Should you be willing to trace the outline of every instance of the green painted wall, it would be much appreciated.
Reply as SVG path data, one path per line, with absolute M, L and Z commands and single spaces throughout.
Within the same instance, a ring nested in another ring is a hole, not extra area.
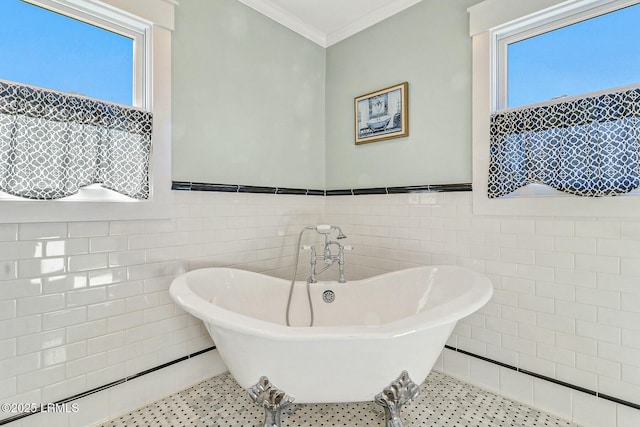
M 234 0 L 182 0 L 176 10 L 176 28 L 173 39 L 173 180 L 326 189 L 471 182 L 471 40 L 469 36 L 467 8 L 481 0 L 426 0 L 327 49 L 317 45 Z M 354 142 L 353 101 L 356 96 L 405 81 L 409 81 L 410 137 L 355 146 Z
M 467 8 L 480 0 L 426 0 L 327 49 L 326 97 L 326 189 L 471 182 L 471 40 L 469 36 Z M 354 97 L 406 81 L 409 83 L 409 137 L 377 142 L 356 146 L 354 142 Z
M 235 0 L 181 0 L 176 10 L 176 25 L 172 46 L 172 107 L 173 111 L 172 176 L 174 180 L 306 188 L 324 188 L 325 100 L 325 49 L 267 18 Z

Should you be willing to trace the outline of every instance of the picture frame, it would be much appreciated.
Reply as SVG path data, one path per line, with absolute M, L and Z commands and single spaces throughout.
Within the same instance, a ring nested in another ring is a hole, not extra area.
M 354 99 L 355 144 L 357 145 L 409 136 L 408 105 L 408 81 L 399 84 L 359 96 Z

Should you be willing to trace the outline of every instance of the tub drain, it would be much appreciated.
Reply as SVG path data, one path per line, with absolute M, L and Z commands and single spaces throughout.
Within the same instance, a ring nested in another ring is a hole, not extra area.
M 325 290 L 322 294 L 323 301 L 326 303 L 332 303 L 335 299 L 335 295 L 334 291 L 330 290 Z

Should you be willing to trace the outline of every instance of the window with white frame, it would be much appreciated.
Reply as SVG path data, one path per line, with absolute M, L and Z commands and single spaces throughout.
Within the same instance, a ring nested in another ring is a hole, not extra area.
M 497 35 L 496 111 L 558 100 L 640 83 L 640 10 L 640 5 L 631 5 L 613 10 L 591 10 L 565 16 L 528 28 L 518 28 Z
M 638 129 L 640 105 L 640 49 L 635 41 L 640 33 L 636 24 L 640 15 L 639 1 L 611 0 L 524 0 L 514 4 L 508 0 L 485 1 L 470 8 L 470 31 L 473 38 L 474 59 L 473 126 L 474 168 L 474 209 L 480 213 L 542 214 L 540 207 L 547 206 L 546 214 L 586 214 L 574 208 L 581 206 L 597 207 L 591 214 L 621 214 L 616 206 L 628 205 L 617 197 L 598 202 L 599 196 L 635 194 L 640 184 L 640 145 Z M 589 197 L 571 198 L 566 193 Z M 551 196 L 543 202 L 540 195 Z
M 0 56 L 11 59 L 0 63 L 0 189 L 4 199 L 39 199 L 125 201 L 148 198 L 150 193 L 149 170 L 151 147 L 151 119 L 148 84 L 147 50 L 145 40 L 148 24 L 114 13 L 102 16 L 91 8 L 91 3 L 74 0 L 34 0 L 34 4 L 16 0 L 5 0 L 1 6 L 5 23 L 0 29 Z
M 143 90 L 144 84 L 144 29 L 127 26 L 91 16 L 84 12 L 70 8 L 49 9 L 19 0 L 3 0 L 1 7 L 4 22 L 0 29 L 0 55 L 11 60 L 0 61 L 0 79 L 11 81 L 72 94 L 77 94 L 106 101 L 144 108 Z
M 113 90 L 100 93 L 91 90 L 105 85 L 97 84 L 82 85 L 79 68 L 73 67 L 67 70 L 72 76 L 60 85 L 24 78 L 0 76 L 0 85 L 11 94 L 8 102 L 0 103 L 0 108 L 18 106 L 39 121 L 38 114 L 49 113 L 54 122 L 69 111 L 79 117 L 82 125 L 92 125 L 92 121 L 107 121 L 106 132 L 114 133 L 117 143 L 105 155 L 110 156 L 124 148 L 128 137 L 146 133 L 150 140 L 150 118 L 153 113 L 153 150 L 134 153 L 117 173 L 128 173 L 139 166 L 139 159 L 148 160 L 147 187 L 142 198 L 132 198 L 118 193 L 122 188 L 111 191 L 112 185 L 102 183 L 80 188 L 76 195 L 49 200 L 48 195 L 36 204 L 28 197 L 13 197 L 9 194 L 0 195 L 0 222 L 25 222 L 152 218 L 163 218 L 171 215 L 170 167 L 171 163 L 170 105 L 171 81 L 171 33 L 174 27 L 174 9 L 177 5 L 177 0 L 138 0 L 131 2 L 115 0 L 25 0 L 23 6 L 35 8 L 41 13 L 76 26 L 84 26 L 86 31 L 98 33 L 103 37 L 119 40 L 119 59 L 110 64 L 102 63 L 106 72 L 102 79 L 110 80 L 111 73 L 122 74 L 127 82 L 121 87 L 125 97 L 112 98 Z M 44 69 L 50 68 L 55 61 L 47 56 L 77 54 L 84 43 L 76 37 L 67 42 L 64 48 L 46 52 Z M 109 110 L 109 120 L 82 110 L 79 106 L 97 106 L 99 110 Z M 37 49 L 14 49 L 15 53 L 26 56 L 34 53 Z M 36 98 L 45 98 L 45 107 L 34 108 Z M 117 58 L 103 51 L 101 60 Z M 0 50 L 7 48 L 6 39 L 0 40 Z M 41 154 L 37 161 L 47 161 L 49 156 Z M 91 49 L 100 51 L 101 46 L 89 43 Z M 128 179 L 122 179 L 119 183 L 126 187 Z M 138 203 L 112 203 L 132 200 Z M 143 117 L 142 122 L 136 118 L 131 121 L 132 116 Z M 94 64 L 91 69 L 95 70 L 101 64 Z M 15 96 L 26 98 L 16 102 Z M 56 173 L 61 173 L 65 170 L 59 167 Z M 4 12 L 5 1 L 0 8 Z M 47 131 L 41 129 L 40 136 Z M 61 104 L 64 108 L 56 110 Z

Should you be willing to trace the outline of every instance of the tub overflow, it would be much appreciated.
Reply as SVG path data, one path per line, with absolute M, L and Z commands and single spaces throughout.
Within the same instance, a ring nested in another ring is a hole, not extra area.
M 322 294 L 323 301 L 326 303 L 332 303 L 335 299 L 335 295 L 334 291 L 330 290 L 325 290 Z

